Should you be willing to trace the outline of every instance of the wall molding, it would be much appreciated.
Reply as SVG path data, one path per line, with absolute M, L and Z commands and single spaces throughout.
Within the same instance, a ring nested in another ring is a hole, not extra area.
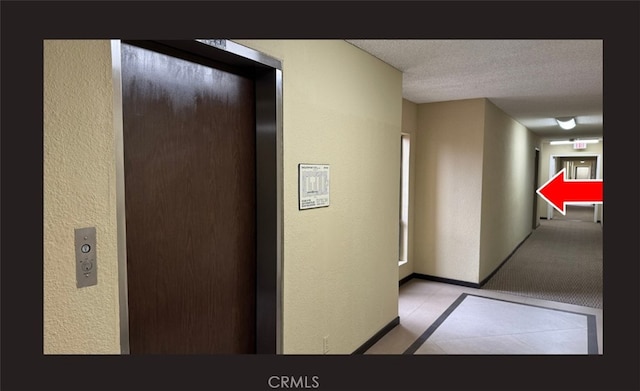
M 412 279 L 415 278 L 416 273 L 412 273 L 407 276 L 399 280 L 399 286 L 401 286 Z
M 484 279 L 479 283 L 474 283 L 466 281 L 452 279 L 417 273 L 413 273 L 399 281 L 399 286 L 401 286 L 413 279 L 420 279 L 451 284 L 461 286 L 475 288 L 482 288 L 500 269 L 513 255 L 530 236 L 533 231 L 528 234 L 494 270 Z
M 494 271 L 490 273 L 487 277 L 480 282 L 479 287 L 481 287 L 485 285 L 500 269 L 513 255 L 522 245 L 531 235 L 533 232 L 532 230 L 511 252 L 498 266 Z
M 398 316 L 390 322 L 380 330 L 362 345 L 352 353 L 354 355 L 363 354 L 391 330 L 400 323 L 400 317 Z
M 480 288 L 480 284 L 466 281 L 452 279 L 423 274 L 417 273 L 413 273 L 411 277 L 413 278 L 426 280 L 430 281 L 439 282 L 455 285 L 474 288 Z

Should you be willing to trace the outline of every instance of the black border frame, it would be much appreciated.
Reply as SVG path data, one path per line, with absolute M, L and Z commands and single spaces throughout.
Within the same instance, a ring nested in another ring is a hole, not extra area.
M 1 1 L 0 25 L 2 130 L 1 149 L 2 208 L 1 285 L 1 389 L 10 390 L 215 390 L 268 389 L 268 377 L 279 373 L 319 376 L 319 389 L 428 389 L 466 390 L 490 387 L 494 390 L 535 389 L 640 389 L 639 285 L 638 204 L 639 93 L 640 4 L 634 1 L 370 1 L 317 2 L 137 1 L 126 2 L 74 1 Z M 42 39 L 191 39 L 203 36 L 272 39 L 418 38 L 439 39 L 604 39 L 604 105 L 607 142 L 603 145 L 606 175 L 604 191 L 607 207 L 607 228 L 603 228 L 603 253 L 607 262 L 604 272 L 607 352 L 602 356 L 572 357 L 484 357 L 480 358 L 352 355 L 346 356 L 259 355 L 248 357 L 194 357 L 42 356 L 42 175 Z

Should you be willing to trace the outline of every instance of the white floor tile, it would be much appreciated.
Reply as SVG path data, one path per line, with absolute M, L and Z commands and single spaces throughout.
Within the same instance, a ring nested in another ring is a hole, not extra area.
M 596 320 L 598 353 L 602 355 L 602 309 L 589 308 L 513 295 L 502 292 L 484 290 L 430 281 L 414 279 L 400 287 L 399 311 L 400 323 L 365 353 L 368 354 L 402 354 L 419 339 L 451 306 L 464 293 L 469 294 L 435 330 L 414 354 L 588 354 L 588 328 L 587 315 L 594 315 Z

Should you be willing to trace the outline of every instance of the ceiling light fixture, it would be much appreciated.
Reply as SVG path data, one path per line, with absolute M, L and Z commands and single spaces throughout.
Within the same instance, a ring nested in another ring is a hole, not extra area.
M 550 145 L 574 144 L 575 142 L 579 142 L 588 144 L 597 143 L 599 142 L 599 139 L 588 139 L 584 140 L 580 139 L 574 139 L 570 140 L 560 140 L 550 141 Z
M 573 129 L 576 125 L 576 123 L 575 118 L 571 117 L 567 118 L 556 118 L 558 125 L 562 128 L 566 130 Z

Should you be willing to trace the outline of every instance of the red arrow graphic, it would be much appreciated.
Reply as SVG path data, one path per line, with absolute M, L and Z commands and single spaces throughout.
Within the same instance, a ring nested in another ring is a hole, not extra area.
M 591 180 L 571 180 L 565 181 L 565 170 L 564 168 L 554 176 L 536 191 L 538 194 L 562 214 L 566 215 L 565 206 L 566 203 L 582 204 L 603 204 L 603 182 L 601 179 Z

